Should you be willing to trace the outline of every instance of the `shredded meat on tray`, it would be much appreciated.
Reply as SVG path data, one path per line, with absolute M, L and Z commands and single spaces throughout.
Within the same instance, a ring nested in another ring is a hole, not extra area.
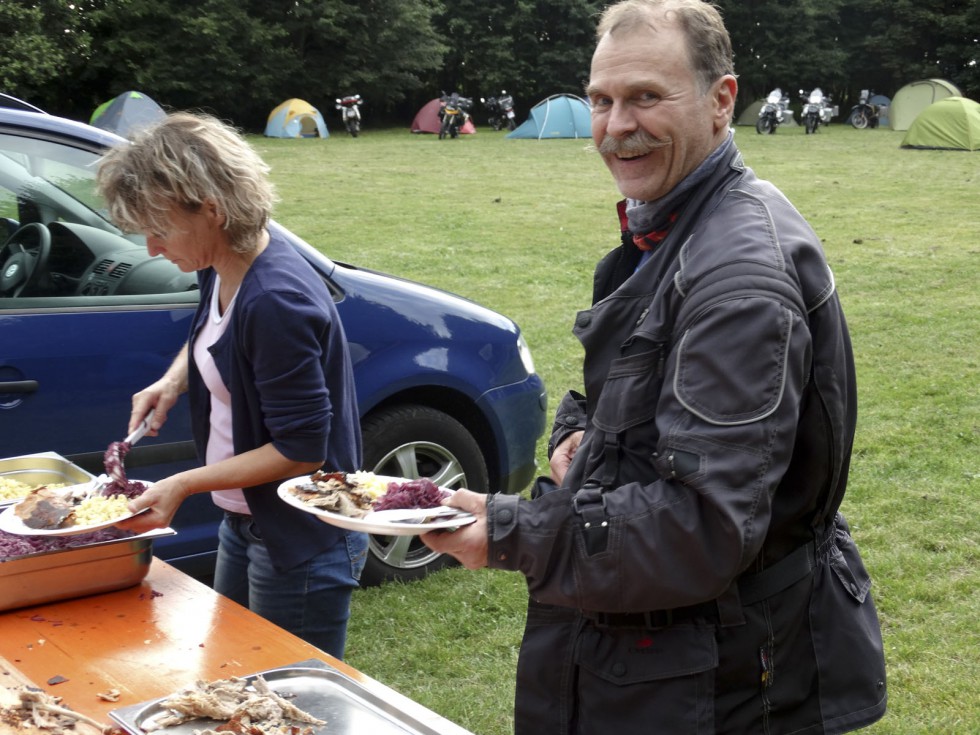
M 295 724 L 322 725 L 326 723 L 293 705 L 271 689 L 260 674 L 251 680 L 236 677 L 212 682 L 198 682 L 195 687 L 183 690 L 162 701 L 160 706 L 168 712 L 151 720 L 142 727 L 149 732 L 198 719 L 209 719 L 225 723 L 213 729 L 200 729 L 199 735 L 207 733 L 238 733 L 242 735 L 295 735 L 312 732 L 312 727 L 298 729 Z

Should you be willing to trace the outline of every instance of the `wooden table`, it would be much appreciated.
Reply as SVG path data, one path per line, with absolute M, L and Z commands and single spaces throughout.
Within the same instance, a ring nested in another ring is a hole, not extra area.
M 108 711 L 168 695 L 198 680 L 212 680 L 245 675 L 310 659 L 319 659 L 331 665 L 389 703 L 442 735 L 472 735 L 462 728 L 231 601 L 160 560 L 155 558 L 143 583 L 125 590 L 0 613 L 0 683 L 9 686 L 25 680 L 63 699 L 66 705 L 99 721 L 110 722 Z M 115 689 L 121 694 L 117 703 L 102 700 L 97 695 Z

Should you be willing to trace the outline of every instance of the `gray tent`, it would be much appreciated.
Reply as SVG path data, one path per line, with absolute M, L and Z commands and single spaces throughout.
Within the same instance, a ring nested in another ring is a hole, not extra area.
M 134 91 L 127 91 L 97 107 L 93 113 L 90 120 L 91 125 L 113 132 L 125 137 L 130 137 L 140 129 L 165 117 L 166 113 L 158 104 L 147 95 Z

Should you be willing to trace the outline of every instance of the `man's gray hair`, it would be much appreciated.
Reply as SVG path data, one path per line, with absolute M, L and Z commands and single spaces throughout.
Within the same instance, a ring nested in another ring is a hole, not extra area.
M 703 0 L 623 0 L 606 8 L 601 15 L 597 29 L 597 39 L 624 30 L 632 30 L 642 23 L 656 29 L 658 23 L 666 19 L 678 24 L 685 36 L 689 53 L 689 62 L 698 79 L 700 93 L 706 94 L 713 83 L 725 75 L 734 75 L 734 68 L 731 41 L 719 10 L 714 4 Z

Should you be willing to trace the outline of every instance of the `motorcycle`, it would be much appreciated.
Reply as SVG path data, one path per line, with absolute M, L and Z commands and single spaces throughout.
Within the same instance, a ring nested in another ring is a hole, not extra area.
M 787 114 L 792 115 L 792 111 L 788 110 L 789 98 L 783 96 L 781 88 L 775 88 L 767 97 L 759 112 L 759 117 L 756 124 L 757 134 L 774 134 L 778 125 L 783 123 Z
M 858 104 L 852 107 L 850 118 L 851 125 L 856 129 L 862 129 L 869 128 L 874 129 L 878 127 L 881 110 L 879 105 L 870 104 L 870 99 L 871 95 L 870 90 L 863 89 L 860 94 Z
M 513 103 L 513 98 L 505 92 L 507 91 L 502 89 L 500 97 L 481 98 L 481 102 L 485 105 L 490 115 L 488 121 L 493 130 L 498 131 L 505 126 L 511 131 L 516 128 L 516 118 Z
M 837 108 L 831 106 L 829 97 L 825 96 L 818 86 L 812 90 L 808 96 L 800 89 L 801 97 L 804 103 L 802 110 L 802 119 L 807 135 L 816 133 L 819 126 L 829 124 L 831 118 L 837 114 Z
M 360 95 L 353 95 L 340 98 L 335 100 L 336 108 L 341 111 L 341 116 L 347 131 L 352 137 L 356 138 L 360 130 L 361 116 L 359 108 L 363 101 Z
M 441 121 L 438 139 L 443 140 L 448 136 L 453 139 L 457 138 L 462 128 L 469 119 L 469 110 L 472 106 L 472 99 L 460 96 L 457 92 L 447 95 L 443 92 L 439 114 Z

